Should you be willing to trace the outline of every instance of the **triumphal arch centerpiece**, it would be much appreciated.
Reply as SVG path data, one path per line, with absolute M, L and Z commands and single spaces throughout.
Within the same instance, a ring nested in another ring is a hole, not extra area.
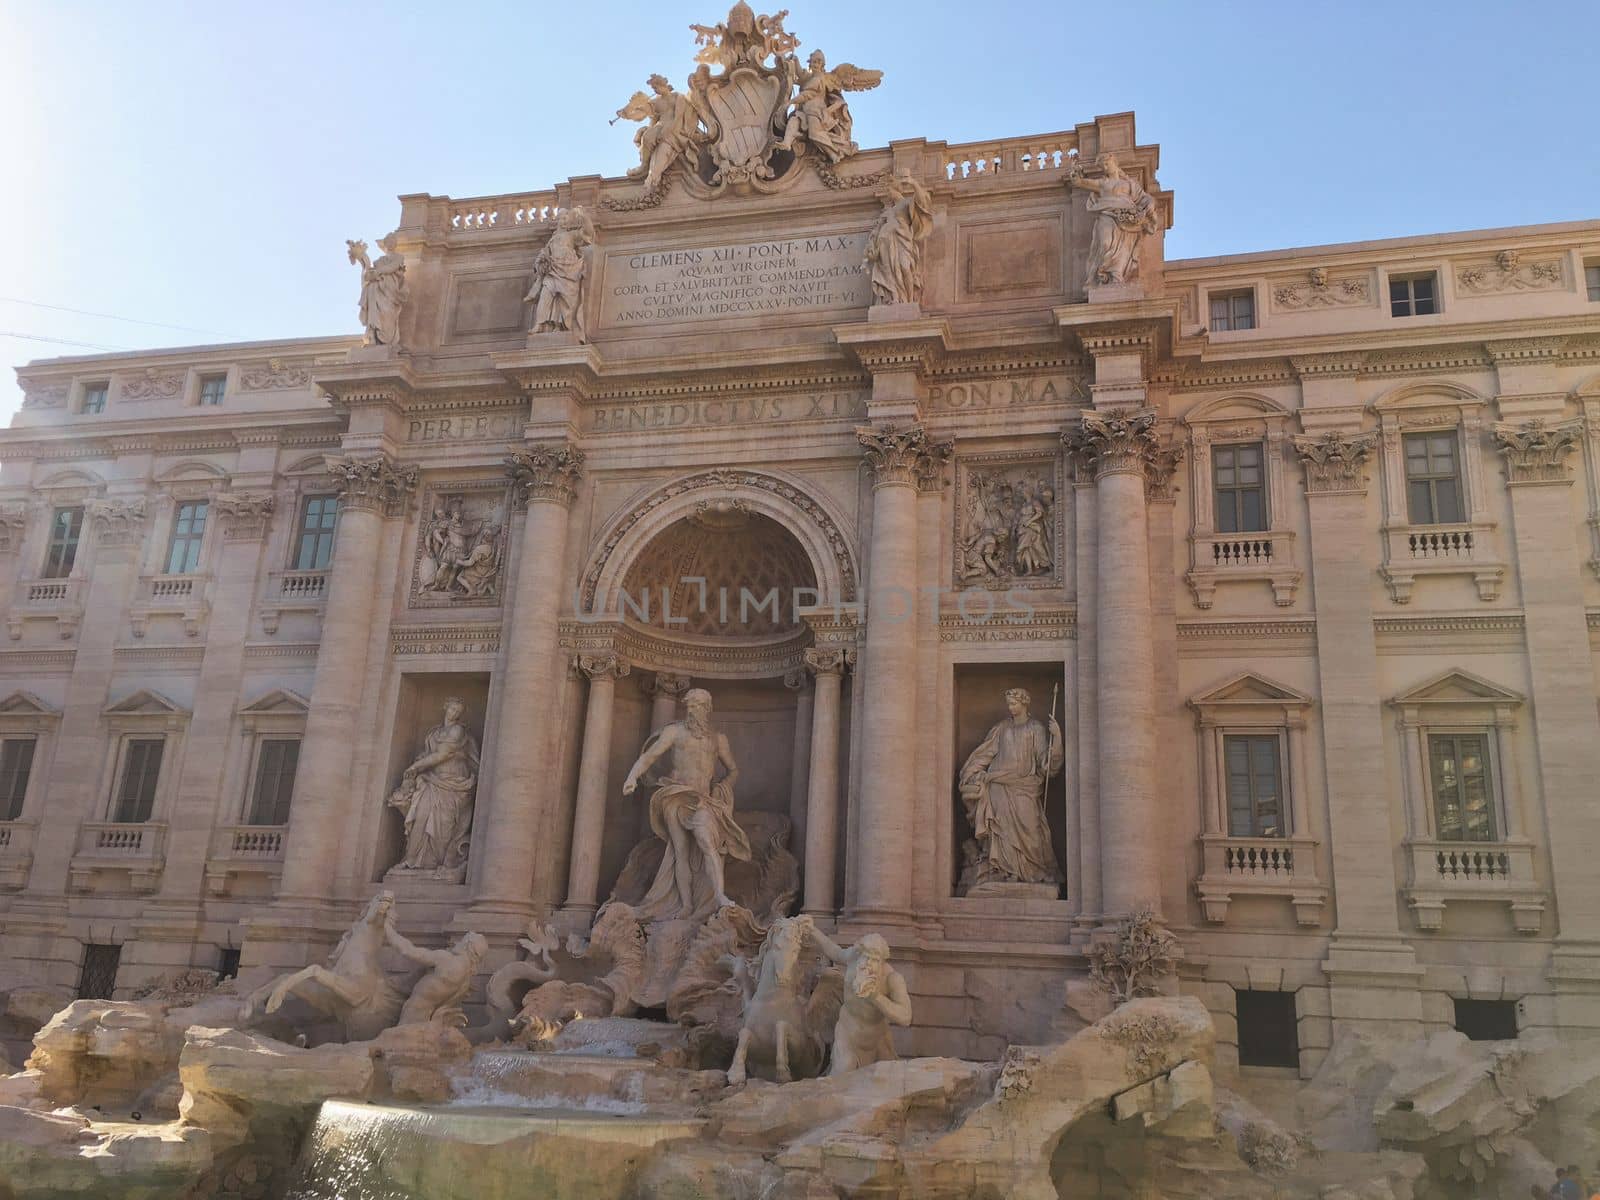
M 36 985 L 124 999 L 182 969 L 238 971 L 234 1024 L 360 1043 L 417 1025 L 519 1049 L 601 1036 L 746 1080 L 851 1075 L 897 1054 L 1004 1063 L 995 1105 L 1035 1087 L 1036 1048 L 1161 992 L 1173 1042 L 1212 1038 L 1196 1061 L 1315 1074 L 1346 1032 L 1409 1038 L 1453 1029 L 1567 1036 L 1600 1028 L 1600 820 L 1592 796 L 1600 755 L 1591 642 L 1600 622 L 1600 228 L 1593 221 L 1173 261 L 1163 251 L 1176 203 L 1128 112 L 1044 134 L 957 145 L 914 137 L 874 149 L 863 111 L 885 80 L 868 45 L 818 48 L 742 2 L 639 71 L 668 67 L 594 124 L 637 151 L 626 173 L 489 198 L 405 194 L 395 230 L 329 255 L 355 288 L 361 334 L 46 361 L 20 371 L 27 399 L 0 455 L 0 947 Z M 1182 1091 L 1178 1059 L 1139 1078 Z M 998 1140 L 945 1149 L 980 1162 Z M 1139 1071 L 1160 1057 L 1129 1033 Z

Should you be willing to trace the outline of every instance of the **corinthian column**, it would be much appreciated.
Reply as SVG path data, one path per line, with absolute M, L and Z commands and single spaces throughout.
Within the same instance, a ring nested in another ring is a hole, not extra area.
M 570 878 L 566 910 L 586 916 L 595 912 L 608 787 L 612 721 L 616 678 L 629 673 L 629 664 L 610 653 L 579 656 L 578 666 L 590 680 L 572 842 Z
M 910 920 L 912 851 L 915 804 L 915 774 L 908 759 L 914 744 L 917 694 L 916 683 L 917 487 L 919 480 L 939 471 L 951 452 L 951 445 L 931 443 L 921 425 L 898 428 L 860 428 L 856 432 L 875 475 L 869 566 L 860 812 L 857 825 L 858 867 L 854 873 L 853 919 L 898 923 Z
M 814 647 L 805 651 L 806 666 L 815 677 L 815 694 L 813 702 L 807 805 L 805 827 L 803 912 L 831 921 L 835 914 L 835 881 L 837 868 L 838 772 L 840 703 L 843 674 L 856 655 L 852 650 Z
M 497 912 L 522 916 L 532 910 L 534 897 L 550 905 L 560 882 L 560 865 L 549 854 L 540 856 L 541 832 L 550 829 L 556 801 L 556 751 L 559 733 L 557 639 L 570 508 L 584 455 L 568 444 L 556 442 L 513 452 L 505 460 L 517 504 L 526 507 L 512 605 L 505 624 L 507 649 L 499 693 L 498 731 L 493 751 L 492 791 L 486 806 L 479 800 L 478 864 L 473 902 L 474 915 Z M 544 847 L 560 842 L 546 837 Z
M 1154 431 L 1156 413 L 1151 409 L 1114 413 L 1084 412 L 1081 426 L 1062 438 L 1094 475 L 1097 517 L 1096 596 L 1098 681 L 1096 698 L 1100 736 L 1098 798 L 1103 910 L 1107 916 L 1123 915 L 1145 905 L 1159 908 L 1161 891 L 1159 813 L 1153 776 L 1155 710 L 1152 619 L 1146 507 L 1147 478 L 1153 474 L 1170 473 L 1177 452 L 1160 447 Z
M 283 903 L 328 899 L 339 858 L 340 806 L 349 802 L 350 766 L 361 712 L 374 598 L 378 593 L 376 574 L 386 513 L 399 510 L 417 482 L 416 468 L 397 468 L 385 455 L 354 457 L 328 456 L 327 467 L 339 482 L 340 510 L 316 669 L 294 791 L 279 900 Z

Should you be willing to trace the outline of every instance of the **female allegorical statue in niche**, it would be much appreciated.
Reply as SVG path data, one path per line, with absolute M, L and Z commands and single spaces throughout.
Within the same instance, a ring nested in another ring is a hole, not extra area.
M 932 228 L 931 200 L 925 188 L 904 171 L 898 179 L 888 184 L 882 195 L 885 206 L 869 237 L 864 260 L 870 268 L 875 304 L 883 305 L 920 302 L 923 286 L 922 247 Z
M 995 725 L 966 760 L 959 777 L 960 792 L 981 856 L 966 881 L 968 888 L 985 882 L 1060 883 L 1062 879 L 1043 805 L 1046 782 L 1063 768 L 1064 756 L 1062 733 L 1052 712 L 1048 728 L 1030 715 L 1030 694 L 1023 689 L 1013 688 L 1004 693 L 1009 717 Z
M 404 856 L 396 871 L 429 873 L 437 877 L 457 876 L 465 865 L 473 813 L 473 798 L 479 762 L 478 744 L 462 723 L 466 705 L 459 699 L 452 697 L 445 702 L 443 721 L 426 735 L 424 752 L 404 770 L 401 785 L 392 794 L 388 803 L 403 813 L 406 844 Z
M 583 284 L 587 261 L 585 251 L 595 240 L 594 225 L 583 207 L 576 206 L 562 211 L 558 218 L 557 228 L 536 259 L 533 284 L 524 299 L 535 304 L 532 332 L 571 331 L 582 341 L 586 340 L 582 302 Z
M 1095 216 L 1086 286 L 1117 284 L 1132 280 L 1137 275 L 1137 251 L 1142 236 L 1155 233 L 1159 227 L 1159 215 L 1155 201 L 1136 180 L 1123 173 L 1114 155 L 1106 155 L 1102 161 L 1105 174 L 1099 178 L 1085 178 L 1075 160 L 1068 176 L 1069 186 L 1092 193 L 1087 207 Z
M 399 327 L 401 309 L 408 296 L 405 280 L 406 265 L 404 257 L 396 252 L 396 237 L 392 233 L 379 239 L 378 246 L 384 251 L 375 264 L 369 260 L 366 242 L 358 240 L 347 240 L 349 262 L 362 266 L 362 280 L 359 315 L 364 328 L 364 344 L 397 346 L 400 340 Z

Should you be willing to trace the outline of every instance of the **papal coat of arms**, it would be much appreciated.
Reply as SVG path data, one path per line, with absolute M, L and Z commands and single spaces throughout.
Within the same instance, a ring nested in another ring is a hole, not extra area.
M 856 152 L 851 117 L 843 92 L 875 88 L 883 73 L 843 64 L 830 68 L 822 51 L 814 51 L 803 65 L 794 52 L 800 39 L 783 28 L 787 10 L 757 16 L 743 0 L 738 0 L 723 24 L 690 26 L 701 48 L 685 93 L 676 91 L 665 77 L 656 74 L 648 81 L 653 94 L 638 91 L 616 117 L 647 123 L 634 136 L 641 160 L 628 176 L 644 180 L 646 197 L 659 197 L 673 168 L 683 166 L 685 180 L 695 191 L 717 193 L 727 188 L 767 190 L 809 154 L 824 171 Z

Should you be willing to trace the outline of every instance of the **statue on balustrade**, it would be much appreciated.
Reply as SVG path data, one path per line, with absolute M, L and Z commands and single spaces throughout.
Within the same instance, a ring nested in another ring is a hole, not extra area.
M 359 317 L 364 328 L 364 345 L 398 346 L 400 338 L 400 311 L 408 296 L 405 278 L 406 264 L 403 256 L 395 252 L 397 243 L 393 233 L 379 239 L 378 245 L 384 252 L 375 263 L 369 260 L 367 243 L 360 240 L 347 240 L 349 262 L 362 266 Z
M 1114 155 L 1106 155 L 1101 161 L 1103 177 L 1087 178 L 1075 157 L 1069 169 L 1066 182 L 1073 188 L 1091 193 L 1087 208 L 1095 217 L 1085 287 L 1119 284 L 1135 279 L 1138 269 L 1137 253 L 1142 237 L 1159 231 L 1160 219 L 1155 199 L 1134 179 L 1122 171 Z
M 1030 715 L 1031 699 L 1026 689 L 1012 688 L 1004 694 L 1009 717 L 993 726 L 981 744 L 969 755 L 959 774 L 959 790 L 977 847 L 976 861 L 963 872 L 962 889 L 966 895 L 981 894 L 986 884 L 1030 884 L 1059 885 L 1063 877 L 1057 861 L 1044 806 L 1044 792 L 1049 779 L 1060 772 L 1064 764 L 1063 735 L 1052 711 L 1047 727 Z
M 406 844 L 402 861 L 389 875 L 421 874 L 459 882 L 464 876 L 470 836 L 479 759 L 478 744 L 462 722 L 466 705 L 454 696 L 445 702 L 442 722 L 426 735 L 423 753 L 405 769 L 400 786 L 391 794 L 388 803 L 402 812 Z
M 665 726 L 647 740 L 623 785 L 623 795 L 633 795 L 641 777 L 660 760 L 667 759 L 667 769 L 650 798 L 651 828 L 667 845 L 650 890 L 635 908 L 640 918 L 649 921 L 700 919 L 735 903 L 726 893 L 724 856 L 748 861 L 751 857 L 750 841 L 733 817 L 734 787 L 739 772 L 726 738 L 711 726 L 712 697 L 705 689 L 694 688 L 684 695 L 685 719 Z M 724 770 L 721 778 L 715 777 L 719 766 Z
M 533 283 L 524 299 L 535 305 L 532 333 L 567 331 L 576 335 L 579 341 L 586 341 L 583 306 L 588 249 L 595 241 L 595 225 L 582 205 L 562 210 L 557 220 L 557 228 L 536 259 Z
M 906 172 L 891 181 L 880 194 L 885 206 L 869 236 L 864 262 L 870 269 L 875 304 L 886 305 L 920 302 L 924 284 L 922 257 L 924 244 L 932 229 L 931 199 L 926 189 Z

